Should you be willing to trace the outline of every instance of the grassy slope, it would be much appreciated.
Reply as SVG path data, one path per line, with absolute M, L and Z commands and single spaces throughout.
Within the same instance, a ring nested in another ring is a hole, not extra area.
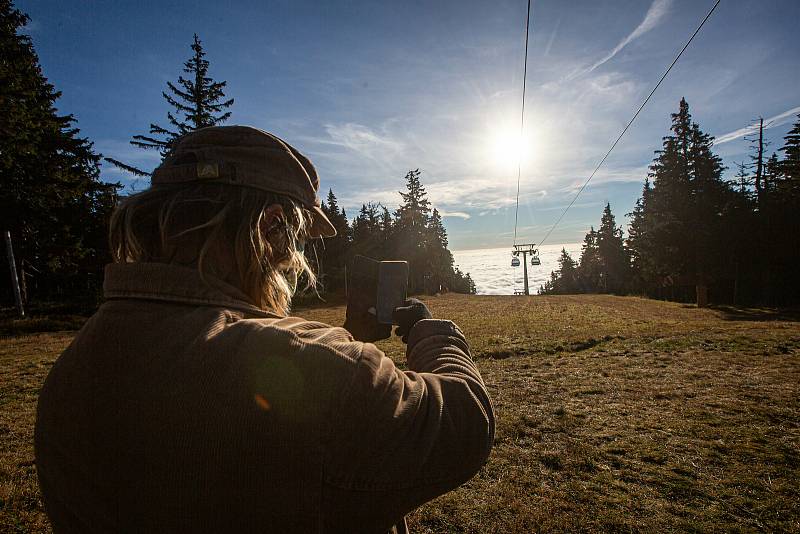
M 495 446 L 489 463 L 468 484 L 422 507 L 409 518 L 413 532 L 628 531 L 705 531 L 800 530 L 800 321 L 755 310 L 698 310 L 687 306 L 639 299 L 601 296 L 549 297 L 470 297 L 451 295 L 427 299 L 435 315 L 454 319 L 466 333 L 493 398 L 498 420 Z M 0 339 L 0 531 L 39 531 L 47 528 L 37 491 L 32 446 L 36 394 L 53 360 L 72 337 L 69 332 Z M 300 310 L 305 317 L 341 325 L 343 307 Z M 402 363 L 402 344 L 394 341 L 379 344 L 391 356 Z

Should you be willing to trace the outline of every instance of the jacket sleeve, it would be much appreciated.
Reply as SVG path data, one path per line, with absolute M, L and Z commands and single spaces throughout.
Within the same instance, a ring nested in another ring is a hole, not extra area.
M 473 476 L 487 460 L 493 440 L 495 421 L 489 397 L 481 377 L 469 354 L 469 347 L 461 331 L 450 321 L 424 320 L 417 323 L 410 333 L 407 354 L 409 372 L 402 371 L 374 345 L 364 343 L 352 381 L 341 397 L 341 401 L 332 414 L 332 430 L 326 444 L 325 497 L 326 516 L 333 522 L 357 515 L 378 531 L 389 527 L 419 505 L 458 486 Z

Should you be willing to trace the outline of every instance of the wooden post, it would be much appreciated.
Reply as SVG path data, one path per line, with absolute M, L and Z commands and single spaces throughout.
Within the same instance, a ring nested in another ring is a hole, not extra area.
M 708 305 L 708 287 L 703 284 L 696 284 L 696 304 L 698 308 L 707 307 Z
M 6 230 L 5 233 L 5 238 L 7 250 L 7 254 L 14 293 L 16 304 L 20 317 L 24 317 L 25 314 L 16 266 L 14 257 L 10 231 Z

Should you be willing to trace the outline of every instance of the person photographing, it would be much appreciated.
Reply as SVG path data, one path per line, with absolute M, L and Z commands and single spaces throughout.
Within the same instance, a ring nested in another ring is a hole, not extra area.
M 105 300 L 53 366 L 40 393 L 35 432 L 36 463 L 44 503 L 55 532 L 326 532 L 367 533 L 407 532 L 405 515 L 420 505 L 463 484 L 479 470 L 490 454 L 495 424 L 492 405 L 463 333 L 451 321 L 435 319 L 422 301 L 410 300 L 395 310 L 396 332 L 406 344 L 407 371 L 400 370 L 372 341 L 388 334 L 380 324 L 369 329 L 370 317 L 348 318 L 349 330 L 288 315 L 299 278 L 313 286 L 316 277 L 302 252 L 307 241 L 336 235 L 318 200 L 319 179 L 311 162 L 285 141 L 253 127 L 227 126 L 200 129 L 183 136 L 153 174 L 151 187 L 122 201 L 111 218 L 110 241 L 114 263 L 107 265 L 104 284 Z

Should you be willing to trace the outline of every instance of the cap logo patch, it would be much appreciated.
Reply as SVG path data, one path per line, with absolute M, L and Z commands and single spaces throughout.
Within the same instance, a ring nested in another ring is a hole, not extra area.
M 208 179 L 209 178 L 219 178 L 219 167 L 217 163 L 197 163 L 197 174 L 198 178 Z

